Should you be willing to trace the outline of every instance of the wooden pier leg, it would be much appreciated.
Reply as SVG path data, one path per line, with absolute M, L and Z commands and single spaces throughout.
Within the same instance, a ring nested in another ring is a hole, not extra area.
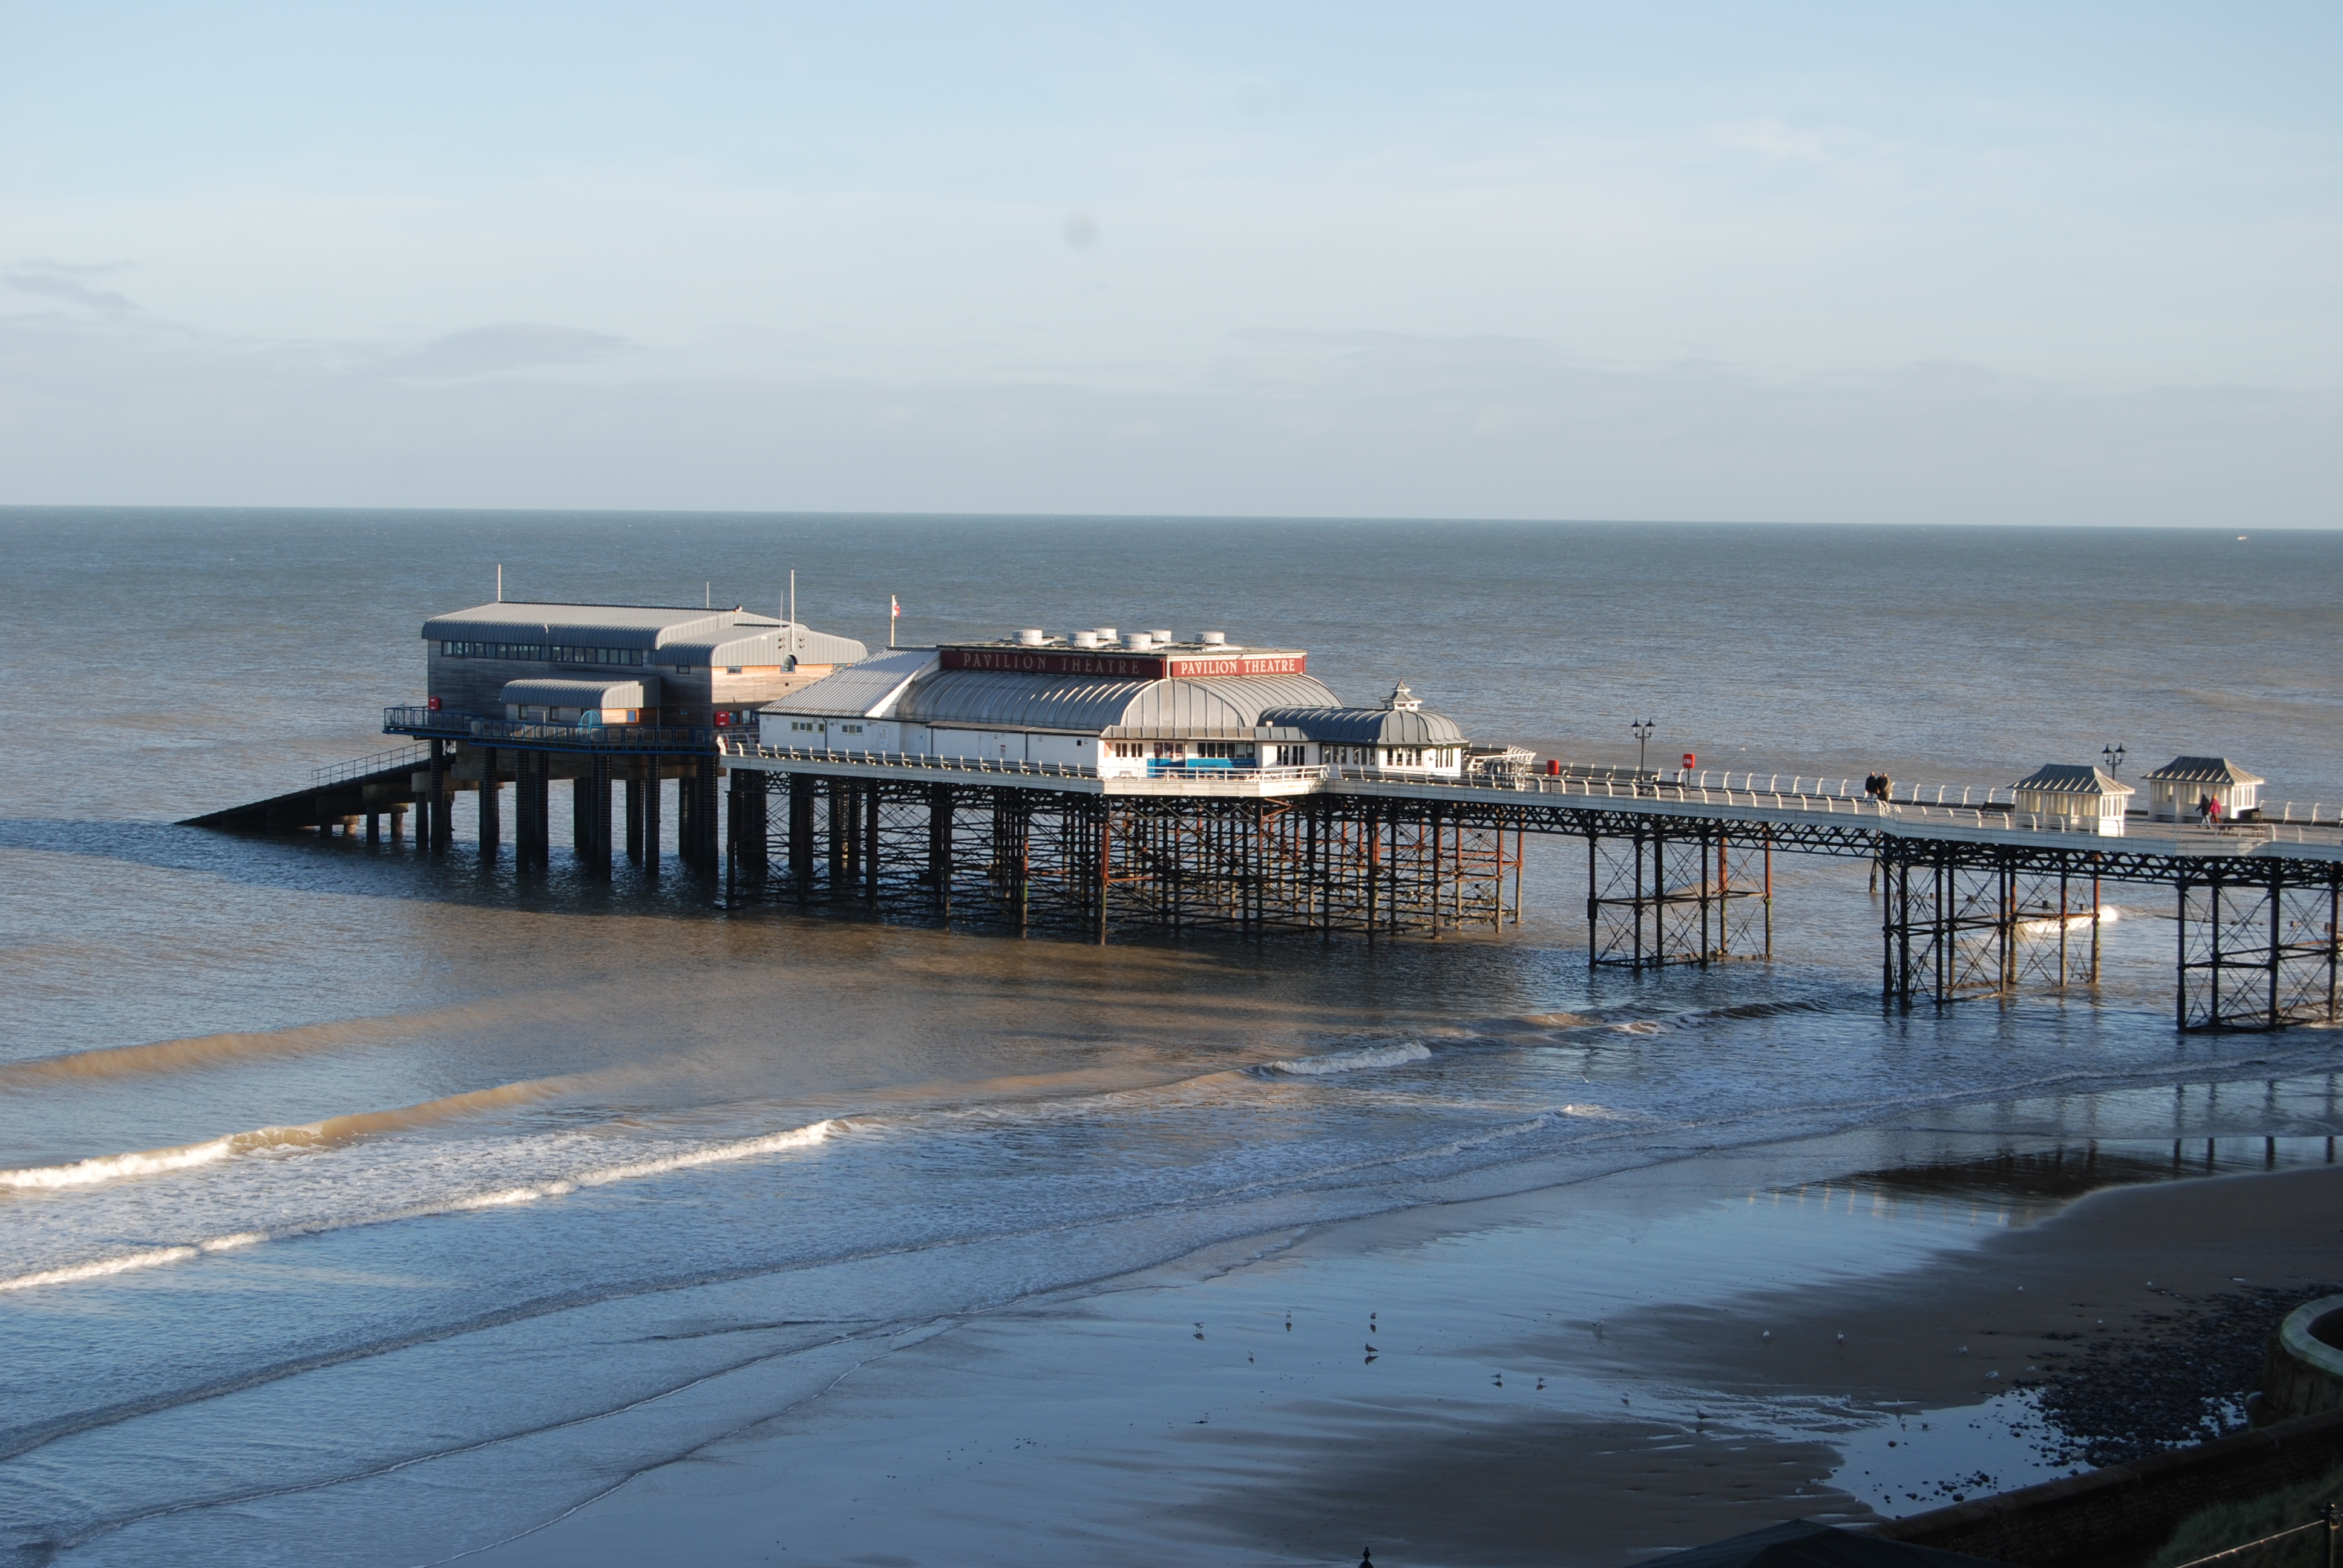
M 2217 873 L 2207 880 L 2210 993 L 2207 1024 L 2217 1029 L 2224 1021 L 2223 950 L 2221 940 L 2221 881 Z
M 500 851 L 502 833 L 501 786 L 498 770 L 498 754 L 495 748 L 481 749 L 482 773 L 478 799 L 479 856 L 485 861 L 494 862 Z
M 2282 1026 L 2282 965 L 2285 948 L 2284 941 L 2283 901 L 2285 871 L 2283 866 L 2274 863 L 2268 873 L 2268 893 L 2270 908 L 2269 953 L 2268 970 L 2266 1028 L 2274 1030 Z
M 443 851 L 452 846 L 452 794 L 448 788 L 447 769 L 448 759 L 442 740 L 435 739 L 430 741 L 431 847 L 435 852 Z
M 378 844 L 380 840 L 380 812 L 368 810 L 366 814 L 367 834 L 367 840 L 370 845 Z
M 1590 970 L 1598 965 L 1600 947 L 1599 915 L 1599 838 L 1590 831 L 1587 838 L 1588 850 L 1588 894 L 1586 903 L 1586 912 L 1589 933 L 1588 955 Z
M 662 819 L 663 796 L 662 769 L 660 759 L 655 755 L 646 759 L 642 802 L 642 867 L 647 877 L 656 879 L 660 875 L 662 854 L 663 829 Z
M 790 874 L 800 900 L 809 893 L 812 883 L 815 843 L 815 811 L 817 781 L 811 775 L 794 773 L 789 775 L 789 833 L 788 838 Z
M 2066 987 L 2068 979 L 2067 936 L 2068 905 L 2069 899 L 2068 872 L 2066 864 L 2062 861 L 2059 876 L 2058 951 L 2056 985 L 2062 990 Z
M 2328 979 L 2327 987 L 2327 1016 L 2329 1022 L 2343 1021 L 2338 1016 L 2338 956 L 2343 956 L 2343 868 L 2329 873 L 2329 918 L 2326 927 Z M 2333 1162 L 2333 1138 L 2328 1139 L 2328 1161 Z
M 1516 827 L 1514 835 L 1515 848 L 1513 865 L 1513 893 L 1512 922 L 1516 928 L 1520 925 L 1522 915 L 1522 898 L 1523 869 L 1525 859 L 1525 839 L 1523 830 Z M 1499 840 L 1502 845 L 1502 833 Z
M 951 913 L 952 859 L 952 834 L 954 812 L 954 793 L 952 785 L 940 783 L 930 785 L 928 877 L 943 920 L 948 926 Z
M 397 845 L 404 840 L 407 818 L 409 810 L 409 805 L 404 802 L 393 803 L 390 811 L 389 836 L 392 842 Z
M 638 758 L 630 760 L 624 784 L 626 855 L 630 864 L 639 865 L 642 859 L 643 841 L 643 804 L 645 759 Z
M 879 784 L 874 780 L 865 789 L 865 824 L 864 894 L 866 900 L 875 911 L 880 900 L 880 850 L 881 837 L 881 795 Z
M 596 754 L 590 762 L 588 817 L 590 830 L 590 869 L 597 879 L 608 879 L 612 871 L 611 794 L 611 759 L 608 755 Z
M 2095 870 L 2091 889 L 2091 914 L 2088 984 L 2097 987 L 2100 978 L 2102 902 L 2101 880 L 2097 872 L 2097 855 L 2093 856 Z
M 2187 1003 L 2189 886 L 2187 877 L 2176 880 L 2177 905 L 2176 1006 L 2176 1026 L 2184 1032 L 2189 1028 Z M 2178 1146 L 2176 1142 L 2176 1169 L 2177 1164 Z

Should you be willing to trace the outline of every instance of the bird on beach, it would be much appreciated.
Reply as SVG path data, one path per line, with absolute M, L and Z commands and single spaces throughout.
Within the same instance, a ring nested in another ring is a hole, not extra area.
M 1536 1380 L 1536 1390 L 1543 1391 L 1545 1387 L 1545 1379 L 1541 1376 Z
M 1843 1331 L 1837 1333 L 1835 1342 L 1843 1345 L 1845 1342 L 1845 1335 Z
M 1198 1322 L 1193 1325 L 1195 1331 L 1193 1336 L 1196 1340 L 1202 1341 L 1205 1338 L 1202 1323 Z

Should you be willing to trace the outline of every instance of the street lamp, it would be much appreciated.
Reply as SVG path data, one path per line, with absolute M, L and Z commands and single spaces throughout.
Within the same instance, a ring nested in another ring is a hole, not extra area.
M 1644 770 L 1644 758 L 1646 743 L 1656 729 L 1656 719 L 1645 719 L 1631 722 L 1631 730 L 1636 737 L 1638 743 L 1638 774 Z
M 2101 756 L 2107 769 L 2109 773 L 2118 772 L 2126 756 L 2126 749 L 2118 742 L 2109 746 L 2103 747 Z

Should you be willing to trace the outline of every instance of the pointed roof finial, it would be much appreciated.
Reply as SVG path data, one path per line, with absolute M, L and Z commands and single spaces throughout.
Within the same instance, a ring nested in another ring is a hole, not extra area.
M 1416 698 L 1405 682 L 1400 681 L 1383 704 L 1386 709 L 1393 711 L 1418 711 L 1423 708 L 1422 700 Z

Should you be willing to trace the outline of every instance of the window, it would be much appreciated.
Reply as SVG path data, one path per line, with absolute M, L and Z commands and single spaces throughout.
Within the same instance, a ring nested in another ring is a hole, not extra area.
M 1118 741 L 1113 743 L 1113 755 L 1119 759 L 1139 759 L 1144 757 L 1146 749 L 1144 743 L 1129 741 Z
M 1304 765 L 1305 747 L 1302 745 L 1280 745 L 1276 749 L 1276 767 L 1297 767 Z
M 864 730 L 864 726 L 860 724 L 842 724 L 840 728 L 841 732 L 849 734 L 861 734 Z
M 742 667 L 726 667 L 725 672 L 729 675 L 739 675 L 742 673 Z
M 792 720 L 789 727 L 792 731 L 804 732 L 809 732 L 817 729 L 817 725 L 811 721 Z
M 1186 754 L 1185 743 L 1178 741 L 1159 741 L 1153 745 L 1153 755 L 1159 759 L 1183 759 Z

